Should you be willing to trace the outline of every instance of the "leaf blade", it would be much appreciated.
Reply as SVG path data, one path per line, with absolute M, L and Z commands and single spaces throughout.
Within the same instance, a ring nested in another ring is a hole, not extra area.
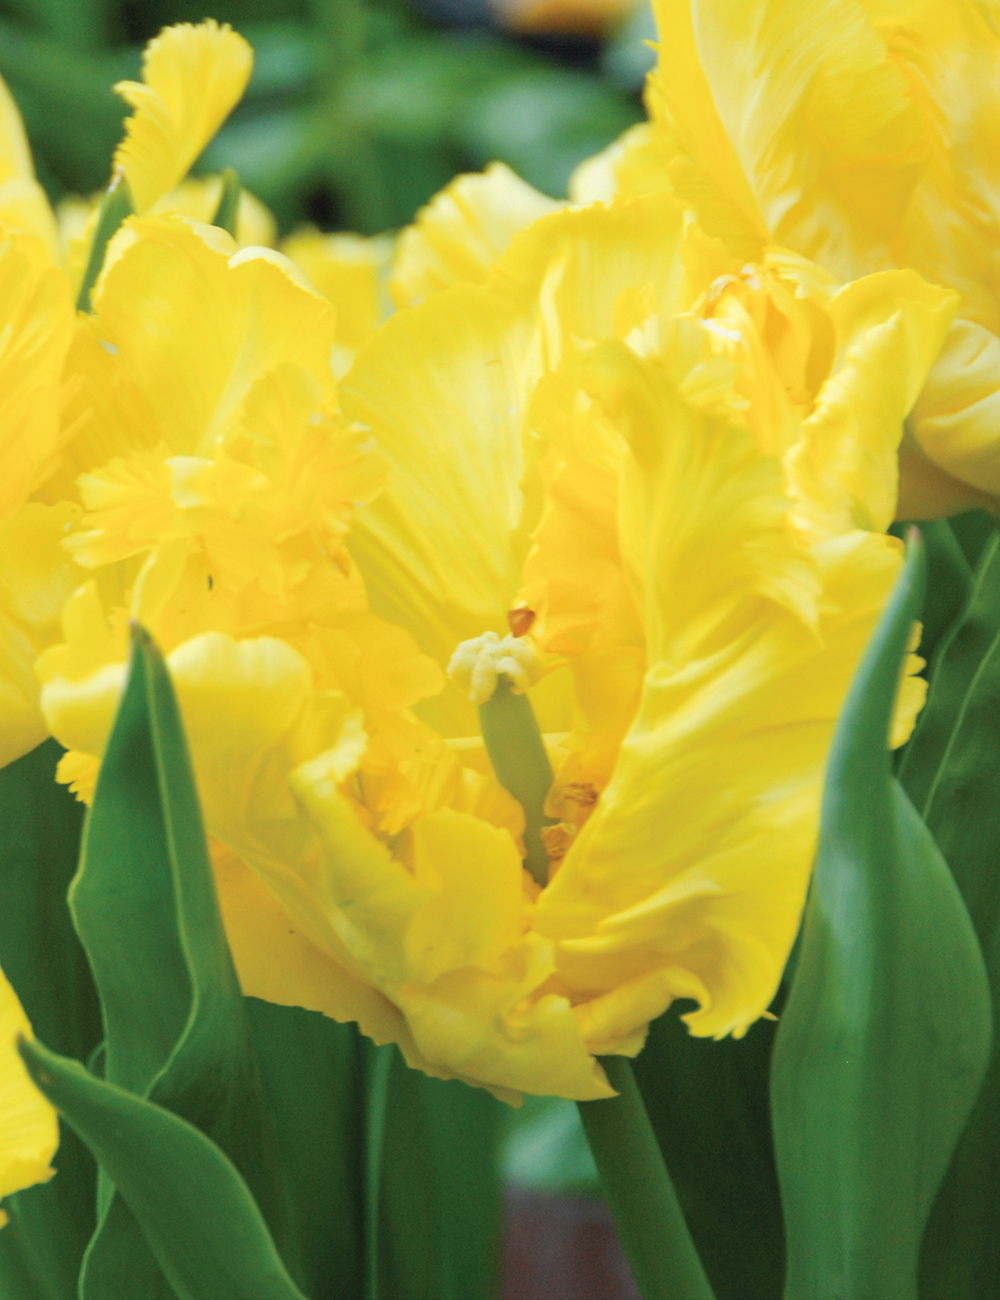
M 991 1018 L 984 963 L 963 902 L 933 839 L 890 774 L 887 738 L 900 667 L 923 587 L 923 557 L 919 542 L 911 542 L 906 567 L 852 685 L 830 754 L 816 872 L 806 913 L 799 966 L 778 1031 L 772 1068 L 774 1130 L 788 1241 L 786 1300 L 850 1295 L 855 1300 L 916 1297 L 919 1245 L 931 1204 L 981 1084 L 989 1053 Z
M 36 1041 L 20 1044 L 21 1054 L 37 1086 L 83 1138 L 103 1167 L 107 1169 L 139 1223 L 160 1266 L 180 1300 L 305 1300 L 286 1270 L 251 1193 L 229 1159 L 198 1129 L 166 1110 L 88 1074 L 80 1064 L 52 1053 Z

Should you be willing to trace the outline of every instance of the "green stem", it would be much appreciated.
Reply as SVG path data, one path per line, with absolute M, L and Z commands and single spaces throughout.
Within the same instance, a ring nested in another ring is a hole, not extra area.
M 600 1059 L 608 1078 L 619 1095 L 611 1099 L 577 1103 L 582 1122 L 623 1247 L 644 1300 L 714 1300 L 713 1292 L 694 1246 L 627 1058 L 613 1055 Z
M 123 171 L 119 169 L 112 180 L 102 201 L 87 262 L 76 305 L 78 310 L 88 312 L 92 309 L 92 292 L 103 266 L 108 244 L 126 217 L 132 215 L 135 210 L 130 190 Z
M 219 201 L 212 219 L 211 224 L 224 230 L 236 239 L 241 192 L 241 185 L 238 174 L 232 167 L 224 169 L 221 177 L 222 183 Z
M 540 832 L 542 827 L 553 823 L 553 819 L 545 816 L 544 804 L 554 779 L 542 736 L 530 702 L 525 694 L 515 694 L 508 679 L 501 675 L 491 698 L 479 707 L 480 726 L 486 749 L 498 781 L 523 806 L 526 822 L 524 837 L 526 850 L 525 867 L 543 888 L 548 884 L 550 862 Z

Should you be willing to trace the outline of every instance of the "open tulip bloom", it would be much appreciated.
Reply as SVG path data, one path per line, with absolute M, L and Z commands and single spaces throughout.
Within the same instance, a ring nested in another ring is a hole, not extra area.
M 297 232 L 276 252 L 270 216 L 235 179 L 185 176 L 244 90 L 253 55 L 241 36 L 212 22 L 168 28 L 145 51 L 142 82 L 116 87 L 133 109 L 105 196 L 52 211 L 37 183 L 16 108 L 0 83 L 0 862 L 0 1190 L 10 1222 L 0 1232 L 0 1296 L 23 1300 L 485 1297 L 493 1290 L 496 1104 L 550 1094 L 577 1102 L 610 1206 L 645 1300 L 987 1300 L 1000 1295 L 1000 1069 L 992 1052 L 991 993 L 1000 975 L 1000 559 L 993 515 L 1000 492 L 1000 199 L 1000 15 L 987 0 L 905 3 L 658 0 L 661 51 L 647 91 L 651 119 L 579 169 L 560 204 L 499 165 L 452 182 L 396 239 Z

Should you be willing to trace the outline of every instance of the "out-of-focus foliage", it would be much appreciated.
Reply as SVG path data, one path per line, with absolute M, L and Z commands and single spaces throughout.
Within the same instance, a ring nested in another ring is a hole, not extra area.
M 90 193 L 106 185 L 108 160 L 120 137 L 126 107 L 110 90 L 116 80 L 138 76 L 141 46 L 167 24 L 210 16 L 234 25 L 255 47 L 255 67 L 245 100 L 206 152 L 201 170 L 235 167 L 245 185 L 272 207 L 283 232 L 303 222 L 371 233 L 405 224 L 454 174 L 500 159 L 541 190 L 562 198 L 570 171 L 642 116 L 637 92 L 647 60 L 645 10 L 637 10 L 605 43 L 577 38 L 515 39 L 494 29 L 504 16 L 465 1 L 447 14 L 427 0 L 421 13 L 410 0 L 220 0 L 211 6 L 195 0 L 0 0 L 0 73 L 9 83 L 25 119 L 40 178 L 54 200 L 66 193 Z

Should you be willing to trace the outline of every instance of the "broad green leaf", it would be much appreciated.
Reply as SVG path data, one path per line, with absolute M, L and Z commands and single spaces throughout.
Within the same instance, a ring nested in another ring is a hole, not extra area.
M 919 652 L 928 662 L 933 662 L 934 655 L 964 608 L 972 587 L 972 569 L 948 521 L 934 520 L 922 525 L 921 532 L 927 553 L 928 571 L 927 592 L 921 617 L 922 631 Z
M 1000 540 L 995 535 L 986 545 L 973 579 L 966 611 L 939 648 L 939 658 L 932 672 L 927 702 L 920 715 L 899 769 L 899 779 L 915 807 L 925 818 L 932 795 L 956 735 L 956 729 L 978 680 L 985 660 L 1000 633 Z
M 1000 1005 L 1000 739 L 1000 551 L 995 534 L 982 553 L 971 600 L 963 618 L 936 658 L 928 702 L 906 753 L 899 777 L 936 841 L 960 888 L 984 953 L 995 1005 Z M 995 1041 L 989 1073 L 931 1213 L 922 1255 L 921 1294 L 931 1300 L 993 1300 L 1000 1269 L 1000 1058 Z
M 0 964 L 15 988 L 36 1033 L 63 1053 L 86 1059 L 102 1036 L 100 1009 L 86 957 L 71 924 L 65 893 L 77 861 L 83 808 L 54 776 L 62 750 L 51 740 L 0 771 Z M 54 1179 L 5 1200 L 10 1222 L 0 1233 L 0 1295 L 18 1300 L 61 1300 L 74 1294 L 82 1256 L 94 1226 L 95 1164 L 74 1133 L 63 1126 Z
M 674 1007 L 652 1024 L 646 1046 L 633 1063 L 634 1073 L 695 1244 L 718 1300 L 779 1300 L 784 1273 L 784 1232 L 773 1150 L 768 1095 L 768 1076 L 776 1024 L 762 1019 L 741 1040 L 726 1039 L 719 1042 L 692 1037 Z
M 502 1105 L 486 1092 L 458 1082 L 443 1082 L 406 1067 L 396 1047 L 370 1050 L 369 1139 L 372 1144 L 368 1198 L 369 1213 L 378 1205 L 377 1229 L 369 1237 L 378 1264 L 367 1293 L 378 1300 L 488 1300 L 494 1295 L 498 1273 L 500 1236 L 499 1141 Z
M 303 1287 L 312 1300 L 351 1300 L 364 1294 L 364 1049 L 356 1026 L 339 1024 L 316 1012 L 276 1005 L 251 998 L 246 1001 L 270 1109 L 274 1117 L 279 1156 L 288 1178 L 291 1224 Z
M 37 1041 L 21 1044 L 22 1055 L 36 1085 L 79 1134 L 114 1181 L 139 1224 L 178 1300 L 305 1300 L 286 1271 L 255 1202 L 239 1173 L 217 1146 L 191 1124 L 121 1088 L 94 1078 L 79 1063 L 50 1052 Z M 133 1277 L 130 1295 L 148 1297 L 140 1279 Z
M 222 1148 L 246 1179 L 280 1245 L 285 1245 L 285 1206 L 272 1129 L 243 1000 L 224 935 L 186 744 L 171 684 L 158 651 L 141 628 L 134 633 L 129 676 L 107 747 L 85 831 L 80 866 L 69 893 L 76 928 L 90 958 L 102 1004 L 106 1031 L 104 1074 L 108 1082 L 164 1106 L 200 1128 Z M 135 1293 L 135 1263 L 131 1293 L 118 1261 L 144 1256 L 135 1222 L 121 1207 L 112 1213 L 111 1188 L 102 1185 L 99 1226 L 85 1258 L 82 1288 L 83 1300 L 126 1300 Z M 154 1295 L 163 1288 L 151 1255 L 145 1287 Z
M 921 543 L 911 541 L 906 567 L 852 685 L 832 746 L 826 778 L 817 865 L 806 913 L 798 968 L 778 1029 L 772 1065 L 773 1123 L 787 1237 L 786 1300 L 914 1300 L 921 1240 L 931 1205 L 977 1095 L 989 1060 L 991 1029 L 990 999 L 983 959 L 962 898 L 928 830 L 890 772 L 889 724 L 907 640 L 922 597 L 924 562 Z
M 974 510 L 950 517 L 949 523 L 970 565 L 974 568 L 979 562 L 987 544 L 997 532 L 997 519 L 985 510 Z

